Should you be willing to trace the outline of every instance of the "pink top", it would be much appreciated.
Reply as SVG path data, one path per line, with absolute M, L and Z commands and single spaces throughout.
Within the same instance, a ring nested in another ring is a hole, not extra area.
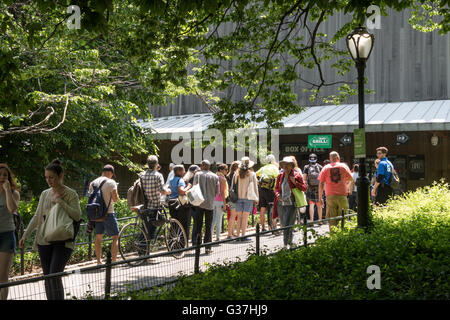
M 325 184 L 325 190 L 326 196 L 331 195 L 335 195 L 346 196 L 348 192 L 347 189 L 347 183 L 352 177 L 350 170 L 346 164 L 338 162 L 334 162 L 327 165 L 323 168 L 318 177 L 319 181 L 324 182 Z
M 222 191 L 222 185 L 221 181 L 224 180 L 225 180 L 225 184 L 226 182 L 227 184 L 225 176 L 224 178 L 223 176 L 224 175 L 218 174 L 219 180 L 219 191 L 218 195 L 214 198 L 214 201 L 218 201 L 223 202 Z

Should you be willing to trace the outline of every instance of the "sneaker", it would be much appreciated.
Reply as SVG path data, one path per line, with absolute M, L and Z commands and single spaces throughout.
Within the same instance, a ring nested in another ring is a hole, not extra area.
M 252 239 L 248 237 L 243 237 L 245 238 L 242 238 L 239 240 L 243 242 L 252 241 Z
M 206 249 L 205 252 L 206 255 L 210 255 L 212 253 L 212 249 Z

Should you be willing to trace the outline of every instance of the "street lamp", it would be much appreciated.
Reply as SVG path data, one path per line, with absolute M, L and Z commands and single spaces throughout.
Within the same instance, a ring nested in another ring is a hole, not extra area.
M 364 130 L 365 126 L 364 92 L 364 70 L 368 59 L 373 48 L 374 40 L 374 36 L 367 31 L 365 27 L 359 26 L 351 33 L 346 38 L 347 47 L 356 66 L 358 73 L 358 96 L 359 128 Z M 364 156 L 359 158 L 359 176 L 357 180 L 357 200 L 358 198 L 357 213 L 358 227 L 365 229 L 369 226 L 369 217 L 368 213 L 369 205 L 369 180 L 366 174 L 365 153 L 364 149 Z

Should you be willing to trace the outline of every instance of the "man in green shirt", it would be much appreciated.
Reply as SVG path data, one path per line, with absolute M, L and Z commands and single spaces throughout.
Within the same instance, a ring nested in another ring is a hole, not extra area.
M 259 180 L 259 198 L 260 220 L 260 224 L 262 228 L 262 231 L 265 231 L 265 212 L 269 213 L 268 207 L 273 203 L 275 195 L 274 194 L 275 181 L 279 173 L 279 168 L 276 162 L 274 155 L 271 154 L 266 157 L 267 164 L 259 169 L 256 173 Z M 270 230 L 272 227 L 272 218 L 268 215 L 268 226 Z

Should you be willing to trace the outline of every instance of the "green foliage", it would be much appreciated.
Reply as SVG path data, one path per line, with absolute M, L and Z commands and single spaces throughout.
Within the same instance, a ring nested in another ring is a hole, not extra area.
M 422 31 L 438 30 L 443 34 L 448 32 L 450 18 L 447 0 L 387 0 L 365 1 L 347 0 L 325 1 L 267 0 L 261 7 L 261 1 L 253 0 L 198 1 L 132 0 L 73 1 L 69 3 L 80 6 L 82 17 L 81 30 L 69 30 L 66 25 L 68 0 L 41 0 L 21 2 L 8 0 L 0 2 L 0 139 L 0 161 L 7 162 L 16 173 L 25 191 L 32 190 L 35 196 L 44 188 L 43 167 L 55 157 L 63 160 L 68 178 L 74 181 L 93 176 L 100 169 L 104 160 L 139 170 L 132 160 L 133 156 L 157 152 L 150 129 L 141 127 L 136 119 L 149 120 L 149 106 L 165 105 L 181 95 L 197 95 L 214 112 L 215 126 L 222 129 L 240 127 L 256 122 L 266 121 L 268 127 L 280 127 L 282 118 L 304 110 L 296 101 L 300 93 L 317 102 L 340 103 L 357 92 L 342 78 L 353 64 L 347 52 L 336 48 L 336 42 L 365 19 L 367 5 L 378 5 L 384 14 L 388 7 L 398 11 L 414 8 L 410 23 Z M 330 35 L 318 31 L 327 18 L 340 11 L 351 14 L 353 19 Z M 323 77 L 322 69 L 328 61 L 339 79 L 331 84 Z M 337 86 L 337 93 L 324 98 L 321 89 L 326 86 Z M 294 81 L 302 81 L 305 91 L 293 92 Z M 245 93 L 245 98 L 239 101 L 232 99 L 235 89 Z
M 21 183 L 23 191 L 32 191 L 36 197 L 46 186 L 43 176 L 45 166 L 55 157 L 63 161 L 66 179 L 80 182 L 85 177 L 90 178 L 100 171 L 103 160 L 139 170 L 131 160 L 133 156 L 156 151 L 150 130 L 140 127 L 137 118 L 147 120 L 151 117 L 148 107 L 150 92 L 139 85 L 140 71 L 122 55 L 114 34 L 108 38 L 99 32 L 103 27 L 88 16 L 103 15 L 105 8 L 112 9 L 112 2 L 104 0 L 104 4 L 89 9 L 85 4 L 79 4 L 83 13 L 83 30 L 69 30 L 63 21 L 66 5 L 60 2 L 53 6 L 43 5 L 40 1 L 12 4 L 1 2 L 0 7 L 0 27 L 6 31 L 0 36 L 1 61 L 0 90 L 5 93 L 0 98 L 0 161 L 9 163 Z M 130 13 L 126 11 L 110 20 L 110 27 L 116 26 L 117 20 L 129 20 L 124 17 Z
M 355 228 L 355 223 L 328 237 L 319 238 L 315 245 L 295 251 L 283 250 L 273 256 L 250 256 L 247 262 L 231 263 L 225 266 L 215 266 L 200 274 L 191 276 L 185 276 L 171 289 L 149 291 L 131 294 L 134 299 L 184 299 L 188 300 L 205 299 L 245 300 L 254 299 L 356 299 L 360 300 L 371 299 L 449 299 L 450 285 L 448 278 L 450 267 L 450 193 L 449 184 L 437 183 L 432 186 L 423 188 L 392 200 L 384 207 L 373 208 L 374 227 L 369 234 Z M 368 290 L 367 280 L 371 274 L 366 273 L 369 265 L 378 265 L 381 270 L 381 289 Z

